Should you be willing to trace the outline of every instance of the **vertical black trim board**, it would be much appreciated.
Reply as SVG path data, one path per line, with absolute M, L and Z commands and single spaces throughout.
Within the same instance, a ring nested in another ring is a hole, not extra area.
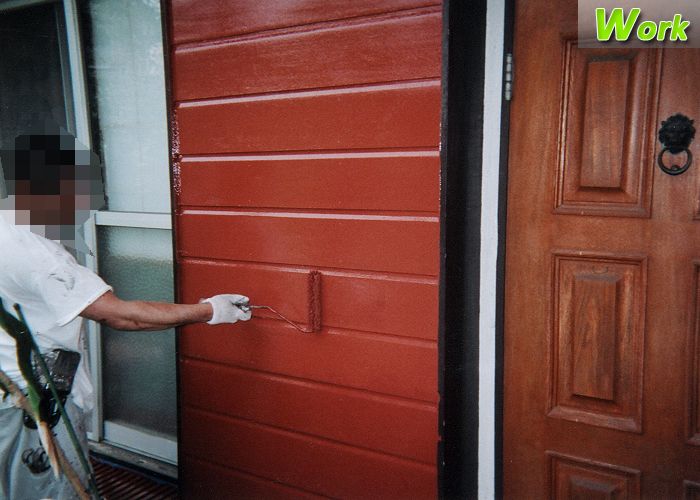
M 441 442 L 438 451 L 438 478 L 439 498 L 444 500 L 476 498 L 478 490 L 479 372 L 479 328 L 482 160 L 485 59 L 486 0 L 444 0 L 443 9 L 442 131 L 441 142 L 441 249 L 439 350 L 440 429 Z
M 498 247 L 496 285 L 496 322 L 495 326 L 496 340 L 496 362 L 495 385 L 496 389 L 494 418 L 495 423 L 495 499 L 503 499 L 503 415 L 504 407 L 503 403 L 504 381 L 504 328 L 505 306 L 505 262 L 508 168 L 510 112 L 510 103 L 504 100 L 501 112 L 501 140 L 499 178 L 498 237 Z M 504 47 L 504 55 L 513 53 L 513 37 L 515 13 L 515 0 L 505 0 Z M 503 76 L 505 81 L 505 66 Z

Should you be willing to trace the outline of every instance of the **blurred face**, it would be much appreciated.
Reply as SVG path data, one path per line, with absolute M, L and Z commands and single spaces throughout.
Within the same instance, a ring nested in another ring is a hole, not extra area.
M 100 158 L 71 134 L 49 118 L 32 126 L 29 131 L 0 148 L 0 172 L 7 184 L 0 194 L 0 216 L 9 224 L 29 226 L 29 230 L 43 237 L 57 241 L 86 253 L 90 252 L 78 230 L 91 216 L 105 204 Z
M 74 183 L 70 181 L 61 181 L 60 194 L 38 194 L 36 189 L 32 192 L 32 181 L 18 179 L 15 183 L 15 210 L 23 212 L 19 219 L 25 219 L 29 216 L 29 221 L 19 220 L 15 223 L 34 225 L 75 225 L 75 213 L 76 207 L 74 189 Z

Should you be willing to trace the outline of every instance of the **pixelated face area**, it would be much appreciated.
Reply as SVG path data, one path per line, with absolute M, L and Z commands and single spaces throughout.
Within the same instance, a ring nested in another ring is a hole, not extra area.
M 83 239 L 77 231 L 96 211 L 103 207 L 105 203 L 101 168 L 98 156 L 52 120 L 47 119 L 0 149 L 1 174 L 5 185 L 0 187 L 0 214 L 7 223 L 29 226 L 31 231 L 87 253 L 91 253 Z

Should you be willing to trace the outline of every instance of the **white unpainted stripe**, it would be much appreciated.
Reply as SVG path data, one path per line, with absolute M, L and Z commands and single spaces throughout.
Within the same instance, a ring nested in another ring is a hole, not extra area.
M 253 217 L 291 218 L 304 219 L 320 219 L 343 220 L 384 221 L 409 222 L 422 222 L 439 223 L 439 217 L 404 216 L 382 215 L 352 214 L 337 214 L 282 212 L 232 211 L 216 210 L 189 210 L 183 210 L 182 214 L 207 215 L 246 216 Z
M 479 351 L 479 429 L 478 462 L 478 499 L 483 500 L 493 500 L 495 496 L 495 415 L 496 331 L 496 311 L 498 232 L 498 209 L 502 95 L 502 80 L 505 20 L 505 0 L 488 0 L 487 4 L 483 149 L 481 224 Z
M 181 102 L 179 108 L 213 106 L 244 102 L 269 101 L 310 97 L 352 94 L 391 90 L 402 90 L 415 88 L 434 87 L 441 87 L 441 79 L 434 79 L 388 84 L 338 88 L 266 94 L 216 99 L 198 100 Z
M 219 156 L 188 156 L 182 159 L 183 162 L 249 162 L 253 161 L 290 160 L 338 159 L 369 158 L 384 158 L 399 157 L 403 158 L 412 157 L 433 157 L 438 158 L 440 153 L 436 147 L 434 150 L 414 151 L 393 151 L 371 152 L 353 152 L 331 153 L 302 153 L 249 155 L 231 156 L 233 155 Z

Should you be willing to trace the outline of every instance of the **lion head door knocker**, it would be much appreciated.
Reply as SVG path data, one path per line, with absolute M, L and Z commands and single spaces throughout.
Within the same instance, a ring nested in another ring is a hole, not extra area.
M 688 148 L 693 139 L 696 131 L 693 125 L 694 121 L 679 113 L 662 122 L 658 134 L 659 141 L 665 146 L 658 156 L 658 163 L 661 169 L 666 173 L 670 175 L 679 175 L 686 171 L 692 162 L 692 155 Z M 675 155 L 685 152 L 686 161 L 683 166 L 675 164 L 667 167 L 664 163 L 663 157 L 666 152 Z

